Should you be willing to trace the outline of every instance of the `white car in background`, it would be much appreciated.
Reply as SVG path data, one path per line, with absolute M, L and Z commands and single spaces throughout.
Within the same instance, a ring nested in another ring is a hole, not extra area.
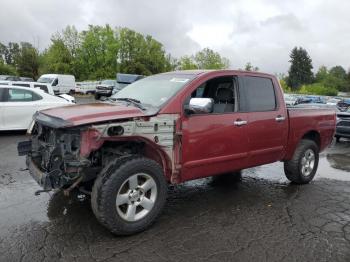
M 20 86 L 30 88 L 38 88 L 49 94 L 54 95 L 55 95 L 55 93 L 51 85 L 50 84 L 34 82 L 18 81 L 13 81 L 15 82 L 9 81 L 0 81 L 0 85 L 5 85 Z M 76 102 L 74 97 L 66 94 L 62 94 L 60 95 L 56 95 L 63 98 L 70 102 L 76 103 L 74 102 Z
M 6 85 L 0 85 L 0 130 L 24 130 L 28 128 L 32 120 L 32 116 L 38 111 L 50 108 L 72 105 L 75 104 L 68 101 L 63 98 L 51 95 L 46 93 L 42 90 L 38 88 L 32 88 L 16 86 Z

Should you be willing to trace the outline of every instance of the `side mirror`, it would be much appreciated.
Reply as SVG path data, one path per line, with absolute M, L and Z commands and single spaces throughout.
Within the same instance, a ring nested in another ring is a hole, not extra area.
M 188 105 L 185 108 L 186 113 L 189 114 L 199 114 L 212 113 L 213 109 L 214 100 L 211 98 L 191 98 Z

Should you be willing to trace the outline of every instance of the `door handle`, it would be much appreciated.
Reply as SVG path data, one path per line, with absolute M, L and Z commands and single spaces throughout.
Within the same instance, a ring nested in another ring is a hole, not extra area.
M 234 125 L 237 126 L 242 126 L 247 124 L 247 121 L 242 120 L 238 119 L 235 121 L 234 120 Z
M 278 122 L 281 122 L 285 120 L 285 117 L 280 115 L 279 115 L 274 119 Z

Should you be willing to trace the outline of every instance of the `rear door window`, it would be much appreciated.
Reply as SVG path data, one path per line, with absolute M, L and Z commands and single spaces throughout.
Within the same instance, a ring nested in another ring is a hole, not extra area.
M 11 85 L 16 86 L 29 87 L 30 87 L 30 84 L 24 83 L 14 83 Z
M 45 92 L 48 93 L 48 89 L 46 85 L 42 85 L 36 84 L 34 86 L 35 88 L 39 88 Z
M 5 88 L 1 88 L 0 91 L 0 102 L 4 102 L 5 100 L 5 91 L 6 89 Z
M 274 86 L 272 81 L 270 78 L 250 76 L 243 76 L 245 77 L 240 77 L 240 81 L 243 87 L 240 91 L 241 102 L 242 101 L 240 110 L 247 112 L 274 111 L 277 106 L 276 98 Z
M 39 100 L 41 99 L 41 97 L 35 93 L 29 90 L 19 89 L 9 89 L 8 92 L 7 101 L 10 102 L 27 102 Z

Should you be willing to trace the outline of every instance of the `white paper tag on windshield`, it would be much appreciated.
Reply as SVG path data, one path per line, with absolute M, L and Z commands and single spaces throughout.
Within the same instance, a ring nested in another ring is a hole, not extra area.
M 173 78 L 169 81 L 174 82 L 186 83 L 188 80 L 189 82 L 189 79 L 183 78 Z

